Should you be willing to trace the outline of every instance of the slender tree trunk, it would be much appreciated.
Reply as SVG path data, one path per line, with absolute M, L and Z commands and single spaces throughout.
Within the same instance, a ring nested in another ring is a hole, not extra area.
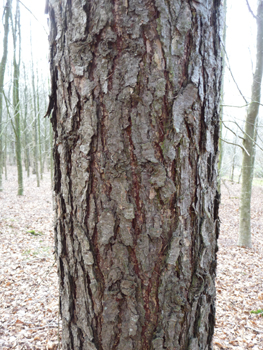
M 240 209 L 238 246 L 248 247 L 252 247 L 251 236 L 251 196 L 253 176 L 253 167 L 254 141 L 256 133 L 256 124 L 261 96 L 261 85 L 263 69 L 263 0 L 258 0 L 257 21 L 257 52 L 255 72 L 253 78 L 251 98 L 251 102 L 248 109 L 245 126 L 244 140 L 243 144 L 249 155 L 243 151 L 242 170 L 242 177 Z
M 35 99 L 36 97 L 37 116 L 37 120 L 38 136 L 38 149 L 40 168 L 40 173 L 41 181 L 43 178 L 43 161 L 42 146 L 41 129 L 40 114 L 40 110 L 39 91 L 39 82 L 38 69 L 37 71 L 37 81 L 35 95 L 36 93 Z
M 2 124 L 3 116 L 3 101 L 4 79 L 5 73 L 8 51 L 8 46 L 9 24 L 9 19 L 11 11 L 11 0 L 7 0 L 6 3 L 4 10 L 4 30 L 3 49 L 3 53 L 0 65 L 0 191 L 4 190 L 3 189 L 2 179 L 3 169 L 3 128 Z
M 24 67 L 24 79 L 25 83 L 24 92 L 24 147 L 25 169 L 27 173 L 27 177 L 31 176 L 30 175 L 30 163 L 29 144 L 29 132 L 28 127 L 29 129 L 28 114 L 28 97 L 27 80 L 25 68 L 25 65 Z
M 49 134 L 50 148 L 49 152 L 50 164 L 50 168 L 51 184 L 51 185 L 53 189 L 54 172 L 54 168 L 53 151 L 52 153 L 53 149 L 53 134 L 52 125 L 50 122 Z
M 21 137 L 20 115 L 20 111 L 19 90 L 19 68 L 15 61 L 14 63 L 14 75 L 13 96 L 13 100 L 15 119 L 16 141 L 15 145 L 16 153 L 16 158 L 18 177 L 18 195 L 23 195 L 23 179 L 22 158 Z
M 168 3 L 160 0 L 140 1 L 99 0 L 95 2 L 77 0 L 60 2 L 55 0 L 49 3 L 51 26 L 50 38 L 52 86 L 49 109 L 52 114 L 55 141 L 54 146 L 56 222 L 55 233 L 61 299 L 60 303 L 63 326 L 62 341 L 64 349 L 121 350 L 154 350 L 211 349 L 215 318 L 215 277 L 218 224 L 217 159 L 218 153 L 221 65 L 219 35 L 219 1 L 206 1 L 206 6 L 196 1 L 172 0 Z
M 3 163 L 5 168 L 5 180 L 9 179 L 8 178 L 7 165 L 7 136 L 5 133 L 5 142 L 4 155 L 4 159 Z
M 254 168 L 255 163 L 256 153 L 256 147 L 258 132 L 258 128 L 259 118 L 257 118 L 256 121 L 254 137 L 252 157 L 252 170 L 253 172 L 252 177 L 252 182 L 253 180 L 254 176 L 254 172 L 255 166 Z
M 31 51 L 32 71 L 32 83 L 33 97 L 32 95 L 33 103 L 33 110 L 34 120 L 33 124 L 34 142 L 34 173 L 36 174 L 37 182 L 37 187 L 40 187 L 40 183 L 39 168 L 38 164 L 39 158 L 39 151 L 38 146 L 39 148 L 38 141 L 38 116 L 36 100 L 35 78 L 34 67 L 33 55 L 32 46 L 32 37 L 31 40 Z
M 237 149 L 236 151 L 237 146 L 234 146 L 234 154 L 232 160 L 231 173 L 230 178 L 231 182 L 234 182 L 234 176 L 236 164 L 236 157 Z M 238 141 L 236 137 L 235 142 L 236 143 Z
M 43 164 L 44 170 L 46 166 L 46 171 L 50 171 L 51 166 L 50 161 L 50 148 L 53 148 L 51 147 L 50 146 L 50 137 L 52 140 L 52 134 L 50 134 L 50 120 L 46 119 L 45 120 L 44 127 L 45 135 L 45 139 L 44 146 L 45 148 L 43 160 Z M 47 107 L 44 109 L 47 110 Z
M 18 195 L 23 195 L 23 177 L 22 160 L 21 137 L 20 112 L 19 84 L 20 72 L 21 43 L 20 20 L 20 16 L 19 1 L 17 0 L 16 4 L 15 23 L 13 29 L 13 45 L 14 49 L 13 56 L 13 106 L 14 110 L 15 130 L 15 138 L 16 142 L 15 143 L 16 159 L 18 178 Z M 17 39 L 18 41 L 18 49 L 17 46 Z
M 226 22 L 227 4 L 227 0 L 224 0 L 223 9 L 223 33 L 221 46 L 222 64 L 222 78 L 221 89 L 220 110 L 220 128 L 219 149 L 219 156 L 218 167 L 219 171 L 218 182 L 218 192 L 221 193 L 221 172 L 222 168 L 223 152 L 223 143 L 222 138 L 223 124 L 224 106 L 223 108 L 224 98 L 224 86 L 225 66 L 225 60 L 226 28 Z

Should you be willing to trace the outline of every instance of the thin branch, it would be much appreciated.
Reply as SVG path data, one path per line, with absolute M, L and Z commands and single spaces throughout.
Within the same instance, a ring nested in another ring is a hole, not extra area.
M 253 12 L 248 1 L 249 0 L 246 0 L 247 6 L 249 11 L 254 18 L 255 19 L 257 20 L 257 17 Z
M 10 113 L 8 104 L 11 104 L 9 100 L 7 98 L 4 91 L 3 90 L 3 94 L 5 101 L 8 115 L 11 121 L 11 124 L 13 128 L 15 134 L 16 140 L 17 138 L 17 134 L 16 129 L 14 125 L 12 117 Z
M 240 94 L 244 100 L 247 105 L 248 103 L 248 102 L 242 93 L 241 90 L 238 85 L 235 79 L 231 69 L 228 56 L 224 44 L 220 38 L 220 40 L 221 44 L 225 53 L 225 56 L 227 60 L 227 67 L 229 70 L 232 78 Z
M 243 140 L 243 141 L 246 140 L 242 137 L 238 135 L 231 129 L 227 126 L 226 125 L 224 121 L 222 121 L 223 124 L 225 128 L 226 128 L 230 131 L 237 137 Z
M 22 7 L 23 5 L 25 9 L 29 11 L 29 12 L 42 27 L 47 35 L 48 35 L 48 34 L 45 28 L 40 22 L 37 18 L 32 12 L 22 1 L 18 0 L 22 5 Z
M 242 106 L 228 105 L 220 105 L 221 107 L 225 107 L 240 108 L 244 108 L 248 106 L 250 104 L 246 104 Z
M 255 332 L 259 333 L 263 333 L 263 330 L 259 330 L 248 326 L 245 326 L 245 328 L 253 330 Z
M 240 147 L 243 151 L 245 151 L 248 156 L 250 156 L 250 155 L 246 149 L 245 148 L 245 147 L 238 144 L 227 141 L 221 138 L 220 138 L 222 141 L 228 144 L 229 144 Z
M 244 134 L 253 142 L 253 144 L 259 147 L 259 149 L 263 151 L 263 148 L 249 135 L 239 126 L 237 122 L 233 121 L 229 121 L 227 122 L 231 122 L 235 124 L 236 124 L 236 125 L 242 132 Z M 234 134 L 243 140 L 245 139 L 237 135 L 229 128 L 225 125 L 224 121 L 222 121 L 225 127 L 229 130 Z
M 259 102 L 255 101 L 251 101 L 251 102 L 246 104 L 242 106 L 228 105 L 220 105 L 223 107 L 228 107 L 239 108 L 243 108 L 248 107 L 250 103 L 257 103 L 262 106 L 263 106 L 263 104 Z

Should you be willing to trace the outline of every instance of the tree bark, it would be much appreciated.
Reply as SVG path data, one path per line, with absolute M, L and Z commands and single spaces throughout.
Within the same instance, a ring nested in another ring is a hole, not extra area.
M 251 234 L 251 197 L 253 177 L 254 167 L 254 163 L 253 159 L 255 150 L 256 124 L 261 96 L 261 86 L 263 71 L 263 0 L 258 0 L 257 21 L 257 47 L 256 66 L 252 84 L 251 101 L 249 105 L 246 120 L 244 138 L 243 144 L 248 153 L 248 154 L 243 150 L 242 169 L 241 171 L 242 175 L 240 208 L 239 225 L 239 232 L 238 245 L 245 247 L 252 247 Z
M 173 0 L 169 2 L 158 0 L 142 1 L 136 0 L 58 1 L 49 1 L 52 91 L 49 108 L 54 131 L 54 183 L 56 210 L 55 241 L 60 283 L 60 306 L 63 326 L 62 341 L 64 349 L 103 349 L 148 350 L 211 349 L 215 318 L 215 278 L 218 226 L 217 159 L 218 151 L 221 66 L 219 34 L 220 1 L 206 1 L 205 6 L 202 2 Z

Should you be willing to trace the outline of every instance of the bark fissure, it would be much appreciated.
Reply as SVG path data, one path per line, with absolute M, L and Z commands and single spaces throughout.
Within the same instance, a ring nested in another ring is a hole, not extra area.
M 212 262 L 215 257 L 217 211 L 214 207 L 216 164 L 217 110 L 220 76 L 220 60 L 212 46 L 217 44 L 212 18 L 215 5 L 211 2 L 205 10 L 200 4 L 190 0 L 186 2 L 153 0 L 143 3 L 137 0 L 99 0 L 90 4 L 77 0 L 70 3 L 53 2 L 49 8 L 53 14 L 51 33 L 51 50 L 53 126 L 55 131 L 56 191 L 57 206 L 56 243 L 58 252 L 63 324 L 63 344 L 66 349 L 115 350 L 211 349 L 211 335 L 213 331 L 213 315 L 215 267 Z

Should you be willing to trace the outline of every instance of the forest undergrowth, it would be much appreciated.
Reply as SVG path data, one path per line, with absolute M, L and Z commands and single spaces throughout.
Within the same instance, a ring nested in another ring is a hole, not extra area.
M 59 335 L 61 331 L 61 322 L 58 316 L 58 285 L 54 255 L 52 194 L 49 173 L 44 174 L 39 189 L 36 185 L 36 180 L 34 175 L 24 179 L 24 196 L 17 197 L 17 184 L 15 167 L 9 167 L 8 172 L 8 180 L 4 181 L 4 191 L 0 193 L 0 335 L 0 349 L 36 350 L 40 349 L 53 350 L 60 348 L 59 343 Z M 257 187 L 253 188 L 252 207 L 252 234 L 253 249 L 240 248 L 236 246 L 238 230 L 238 209 L 240 190 L 240 186 L 226 181 L 222 185 L 222 200 L 220 210 L 221 230 L 219 242 L 217 277 L 217 312 L 214 342 L 214 349 L 229 349 L 244 350 L 248 349 L 263 350 L 263 317 L 260 313 L 263 307 L 263 187 Z

